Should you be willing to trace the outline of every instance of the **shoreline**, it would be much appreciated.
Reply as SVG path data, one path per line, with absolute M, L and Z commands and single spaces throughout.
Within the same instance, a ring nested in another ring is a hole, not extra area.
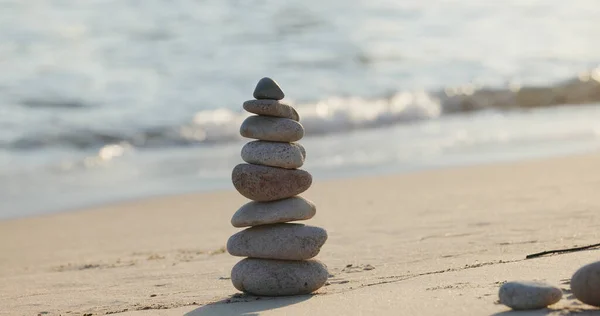
M 434 165 L 426 167 L 404 168 L 397 166 L 377 166 L 373 172 L 373 168 L 362 168 L 350 173 L 336 173 L 318 177 L 313 176 L 314 181 L 324 182 L 367 179 L 377 177 L 408 175 L 454 169 L 491 166 L 499 164 L 513 164 L 517 163 L 560 158 L 593 154 L 599 151 L 591 148 L 574 152 L 563 152 L 547 154 L 531 155 L 524 157 L 520 157 L 502 158 L 490 161 L 478 160 L 475 162 L 469 162 L 453 163 L 446 165 Z M 108 207 L 121 204 L 141 202 L 145 200 L 149 200 L 201 194 L 207 194 L 225 192 L 235 190 L 229 180 L 226 185 L 220 185 L 216 187 L 206 187 L 202 189 L 183 189 L 175 192 L 140 194 L 133 194 L 129 197 L 113 198 L 109 197 L 102 199 L 96 199 L 92 202 L 74 203 L 74 206 L 62 207 L 58 206 L 52 207 L 50 211 L 40 212 L 25 211 L 28 215 L 0 217 L 0 222 L 39 217 L 51 216 L 53 215 L 73 212 L 77 212 L 104 207 Z M 311 170 L 305 169 L 310 172 Z
M 324 137 L 305 137 L 302 142 L 311 155 L 303 169 L 309 170 L 317 181 L 368 175 L 397 174 L 432 169 L 489 163 L 506 162 L 585 153 L 597 148 L 600 133 L 593 118 L 600 115 L 600 106 L 563 107 L 544 110 L 493 112 L 481 111 L 467 115 L 448 116 L 440 119 L 422 121 L 418 124 L 402 124 Z M 17 169 L 7 173 L 0 171 L 4 180 L 0 188 L 0 199 L 6 202 L 0 213 L 1 219 L 92 207 L 99 205 L 149 197 L 208 191 L 215 189 L 231 189 L 230 171 L 239 161 L 239 151 L 243 143 L 233 145 L 208 147 L 189 147 L 164 151 L 138 151 L 134 149 L 120 157 L 103 160 L 103 153 L 94 154 L 78 162 L 72 161 L 75 167 L 64 169 L 56 164 L 24 171 Z M 85 166 L 89 158 L 93 163 Z
M 600 153 L 442 169 L 398 175 L 389 175 L 316 182 L 303 196 L 317 204 L 317 215 L 305 224 L 325 227 L 330 237 L 316 258 L 328 265 L 331 275 L 329 284 L 312 296 L 257 300 L 253 297 L 239 296 L 228 278 L 231 267 L 241 259 L 227 254 L 223 248 L 228 237 L 239 230 L 229 224 L 231 216 L 246 200 L 233 190 L 146 199 L 95 207 L 84 210 L 0 222 L 0 283 L 0 299 L 8 304 L 1 313 L 64 315 L 120 313 L 126 315 L 240 315 L 242 311 L 267 315 L 285 312 L 297 314 L 330 314 L 336 312 L 397 315 L 399 310 L 410 314 L 479 315 L 503 314 L 509 309 L 495 303 L 499 283 L 515 279 L 545 280 L 566 289 L 565 282 L 579 266 L 597 259 L 598 250 L 525 260 L 525 255 L 545 250 L 598 243 L 600 220 L 597 215 L 600 199 L 595 193 L 600 182 L 600 175 L 589 171 L 600 167 Z M 560 311 L 571 308 L 590 309 L 566 295 L 554 308 Z

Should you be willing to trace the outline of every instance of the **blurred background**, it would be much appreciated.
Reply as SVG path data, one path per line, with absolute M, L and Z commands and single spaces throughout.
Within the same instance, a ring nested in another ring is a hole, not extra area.
M 597 0 L 518 0 L 508 1 L 442 0 L 330 0 L 247 0 L 0 0 L 0 218 L 27 216 L 149 196 L 231 188 L 230 171 L 240 161 L 240 150 L 245 140 L 237 133 L 245 116 L 241 103 L 251 98 L 256 81 L 269 75 L 283 87 L 287 103 L 297 108 L 307 134 L 301 142 L 308 152 L 305 167 L 316 180 L 400 172 L 595 151 L 600 145 L 600 8 Z

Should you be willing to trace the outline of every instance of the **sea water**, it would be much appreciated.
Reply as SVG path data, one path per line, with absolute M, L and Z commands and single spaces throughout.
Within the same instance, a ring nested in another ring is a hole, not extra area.
M 0 0 L 0 218 L 28 216 L 132 198 L 230 188 L 230 171 L 240 161 L 239 152 L 245 141 L 239 134 L 239 125 L 247 115 L 240 106 L 251 97 L 255 82 L 267 75 L 279 82 L 286 94 L 285 101 L 297 108 L 307 134 L 301 142 L 307 150 L 306 168 L 316 180 L 381 174 L 594 151 L 600 146 L 600 29 L 597 20 L 600 10 L 596 0 L 581 0 L 571 3 L 553 0 L 535 1 L 347 1 L 284 1 L 184 0 L 175 2 L 154 0 L 87 1 L 67 0 Z

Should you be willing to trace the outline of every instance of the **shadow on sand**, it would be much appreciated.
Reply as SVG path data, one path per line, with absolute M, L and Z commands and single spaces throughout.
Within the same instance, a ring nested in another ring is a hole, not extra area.
M 490 316 L 520 316 L 518 315 L 527 316 L 552 316 L 575 315 L 591 315 L 600 316 L 600 310 L 581 309 L 575 308 L 553 309 L 546 308 L 546 309 L 533 310 L 527 311 L 515 311 L 511 310 L 494 314 Z
M 251 316 L 258 315 L 258 312 L 279 308 L 299 303 L 309 299 L 314 295 L 308 295 L 281 297 L 260 297 L 236 294 L 229 298 L 213 303 L 205 305 L 185 314 L 185 316 L 211 316 L 220 315 L 227 316 Z

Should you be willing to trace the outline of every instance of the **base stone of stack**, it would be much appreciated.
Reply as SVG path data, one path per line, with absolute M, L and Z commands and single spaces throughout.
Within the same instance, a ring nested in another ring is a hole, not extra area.
M 237 263 L 233 268 L 231 274 L 231 279 L 235 288 L 246 293 L 259 296 L 284 296 L 310 294 L 323 286 L 326 282 L 329 274 L 326 266 L 318 260 L 294 261 L 247 258 Z
M 269 259 L 288 260 L 305 260 L 310 259 L 316 256 L 328 238 L 327 232 L 323 228 L 301 224 L 282 223 L 282 224 L 261 225 L 248 228 L 233 235 L 228 239 L 227 246 L 228 253 L 234 256 Z
M 306 152 L 302 145 L 295 143 L 269 142 L 270 141 L 252 141 L 244 145 L 241 151 L 241 156 L 244 161 L 251 164 L 255 164 L 290 169 L 296 169 L 301 167 L 304 163 Z
M 303 138 L 304 134 L 304 127 L 298 122 L 290 119 L 284 118 L 265 116 L 254 115 L 246 118 L 242 123 L 240 127 L 240 133 L 243 137 L 267 141 L 284 142 L 295 142 Z
M 316 213 L 316 208 L 315 204 L 308 200 L 298 196 L 271 202 L 250 202 L 242 206 L 233 216 L 231 220 L 232 227 L 246 227 L 270 224 L 281 223 L 303 220 L 307 220 L 313 217 Z
M 308 189 L 312 183 L 312 175 L 306 171 L 299 169 L 288 169 L 273 167 L 250 164 L 239 164 L 232 170 L 232 182 L 237 191 L 245 197 L 251 200 L 264 202 L 269 201 L 273 201 L 287 198 L 298 195 Z

